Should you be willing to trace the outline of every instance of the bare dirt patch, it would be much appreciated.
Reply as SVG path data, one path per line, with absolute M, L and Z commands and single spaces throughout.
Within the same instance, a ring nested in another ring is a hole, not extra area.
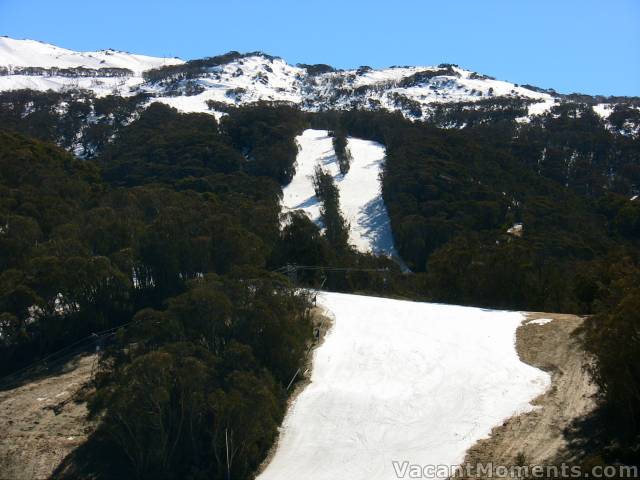
M 548 372 L 551 376 L 551 385 L 548 391 L 538 397 L 532 402 L 537 408 L 530 412 L 510 418 L 501 425 L 493 429 L 489 438 L 480 440 L 467 452 L 464 465 L 475 465 L 479 463 L 510 466 L 554 463 L 559 461 L 572 462 L 581 454 L 569 448 L 569 439 L 573 422 L 588 415 L 596 407 L 594 397 L 597 390 L 585 368 L 591 360 L 581 348 L 575 333 L 584 320 L 574 315 L 539 313 L 529 313 L 516 333 L 516 348 L 522 361 Z
M 0 391 L 0 480 L 16 480 L 47 479 L 69 453 L 85 442 L 87 438 L 95 429 L 95 424 L 87 421 L 87 410 L 85 401 L 86 385 L 90 377 L 95 355 L 83 355 L 75 358 L 64 365 L 58 374 L 41 377 L 11 390 Z

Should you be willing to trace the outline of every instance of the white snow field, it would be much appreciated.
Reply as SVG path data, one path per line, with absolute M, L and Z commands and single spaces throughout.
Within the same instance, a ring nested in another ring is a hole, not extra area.
M 0 66 L 8 69 L 8 75 L 0 76 L 0 91 L 8 90 L 29 89 L 42 91 L 51 90 L 58 91 L 70 88 L 78 88 L 90 90 L 100 96 L 117 92 L 120 95 L 128 95 L 134 89 L 143 83 L 142 73 L 146 70 L 163 66 L 185 63 L 182 59 L 155 57 L 128 53 L 110 49 L 90 52 L 77 52 L 34 40 L 19 40 L 0 36 Z M 131 70 L 132 75 L 121 77 L 69 77 L 52 74 L 40 75 L 28 75 L 14 74 L 15 69 L 21 67 L 41 67 L 47 69 L 54 67 L 59 69 L 83 67 L 96 69 L 105 68 L 125 68 Z
M 285 210 L 303 209 L 313 221 L 321 225 L 320 212 L 321 204 L 315 194 L 312 180 L 315 166 L 319 164 L 333 176 L 340 193 L 340 207 L 345 218 L 350 225 L 349 242 L 362 252 L 373 252 L 398 258 L 393 242 L 388 214 L 382 197 L 379 177 L 385 157 L 385 150 L 383 146 L 375 142 L 348 137 L 348 147 L 353 157 L 349 172 L 345 175 L 340 174 L 331 138 L 326 130 L 318 130 L 308 129 L 296 138 L 300 148 L 297 158 L 296 172 L 291 182 L 283 188 L 283 197 L 282 204 Z
M 424 465 L 459 465 L 463 460 L 467 449 L 510 416 L 534 409 L 529 402 L 547 389 L 550 383 L 549 375 L 520 361 L 515 349 L 515 331 L 525 317 L 520 313 L 323 292 L 317 300 L 335 316 L 335 321 L 324 342 L 314 353 L 311 380 L 291 406 L 282 426 L 279 442 L 273 459 L 260 476 L 259 480 L 333 480 L 342 478 L 352 480 L 389 480 L 397 478 L 392 461 Z
M 6 37 L 0 37 L 0 65 L 19 67 L 68 68 L 78 67 L 97 68 L 111 67 L 116 68 L 127 68 L 136 73 L 141 73 L 146 70 L 159 67 L 165 65 L 185 63 L 182 59 L 155 57 L 128 53 L 110 49 L 90 52 L 80 52 L 70 50 L 46 43 L 34 40 L 19 40 Z

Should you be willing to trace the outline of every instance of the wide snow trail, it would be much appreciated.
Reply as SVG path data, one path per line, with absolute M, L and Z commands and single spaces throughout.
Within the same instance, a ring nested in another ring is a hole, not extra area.
M 388 214 L 382 197 L 379 177 L 385 158 L 385 147 L 375 142 L 349 137 L 347 147 L 352 155 L 351 167 L 346 175 L 340 174 L 336 155 L 333 148 L 332 139 L 326 130 L 318 130 L 308 129 L 296 138 L 300 148 L 297 158 L 296 172 L 292 180 L 283 190 L 282 206 L 288 210 L 303 209 L 312 220 L 320 224 L 320 201 L 315 195 L 312 179 L 316 165 L 321 165 L 323 169 L 333 176 L 340 193 L 340 206 L 346 220 L 350 225 L 349 242 L 360 251 L 377 253 L 397 257 L 393 242 Z
M 335 316 L 335 322 L 324 342 L 314 353 L 311 381 L 292 405 L 284 421 L 277 450 L 273 459 L 259 480 L 333 480 L 341 478 L 352 480 L 391 480 L 397 478 L 392 461 L 426 465 L 456 465 L 463 461 L 466 450 L 509 416 L 533 409 L 529 402 L 549 386 L 550 380 L 547 374 L 520 361 L 515 349 L 515 331 L 525 317 L 518 313 L 323 292 L 319 297 L 321 304 Z

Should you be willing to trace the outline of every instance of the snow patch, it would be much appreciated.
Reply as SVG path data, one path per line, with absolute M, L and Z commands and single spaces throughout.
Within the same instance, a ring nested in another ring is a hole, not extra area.
M 593 111 L 604 120 L 607 120 L 613 111 L 613 105 L 611 104 L 604 103 L 600 103 L 592 107 Z
M 549 318 L 539 318 L 541 319 L 536 319 L 530 320 L 525 324 L 529 325 L 533 324 L 536 325 L 544 325 L 553 321 L 553 319 Z
M 556 102 L 554 98 L 547 94 L 543 94 L 547 96 L 543 98 L 542 101 L 529 105 L 528 110 L 528 115 L 531 116 L 538 115 L 542 115 L 548 112 L 554 106 Z
M 507 230 L 507 234 L 513 235 L 514 236 L 521 237 L 523 233 L 524 229 L 524 227 L 523 223 L 515 223 L 513 226 L 508 229 Z

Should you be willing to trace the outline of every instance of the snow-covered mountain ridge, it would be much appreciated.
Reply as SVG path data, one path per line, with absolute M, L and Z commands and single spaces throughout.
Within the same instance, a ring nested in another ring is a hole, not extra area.
M 246 54 L 231 52 L 224 55 L 186 62 L 176 58 L 151 57 L 110 50 L 94 52 L 76 52 L 33 40 L 17 40 L 0 36 L 0 91 L 23 89 L 52 90 L 85 89 L 101 96 L 112 94 L 126 96 L 142 93 L 150 94 L 152 101 L 160 101 L 185 112 L 223 112 L 225 108 L 262 101 L 290 103 L 308 111 L 357 108 L 376 110 L 400 111 L 410 119 L 425 120 L 435 115 L 442 106 L 457 105 L 464 109 L 485 108 L 518 108 L 522 110 L 522 122 L 532 115 L 544 113 L 564 98 L 551 90 L 545 90 L 494 79 L 453 65 L 393 67 L 382 69 L 366 67 L 350 70 L 336 70 L 327 65 L 290 65 L 282 59 L 257 52 Z M 605 117 L 612 111 L 607 103 L 601 103 L 595 111 Z
M 7 37 L 0 37 L 0 57 L 2 65 L 18 67 L 67 68 L 83 67 L 88 68 L 121 68 L 128 69 L 135 73 L 140 74 L 146 70 L 167 65 L 183 64 L 185 61 L 175 58 L 162 58 L 132 54 L 111 49 L 89 52 L 77 52 L 38 41 L 32 40 L 17 40 Z
M 0 37 L 0 90 L 32 89 L 42 91 L 50 90 L 58 91 L 72 88 L 89 90 L 100 96 L 115 93 L 125 95 L 133 93 L 144 81 L 142 73 L 153 68 L 186 63 L 178 58 L 163 58 L 132 54 L 110 49 L 91 52 L 78 52 L 33 40 L 17 40 L 7 37 Z

